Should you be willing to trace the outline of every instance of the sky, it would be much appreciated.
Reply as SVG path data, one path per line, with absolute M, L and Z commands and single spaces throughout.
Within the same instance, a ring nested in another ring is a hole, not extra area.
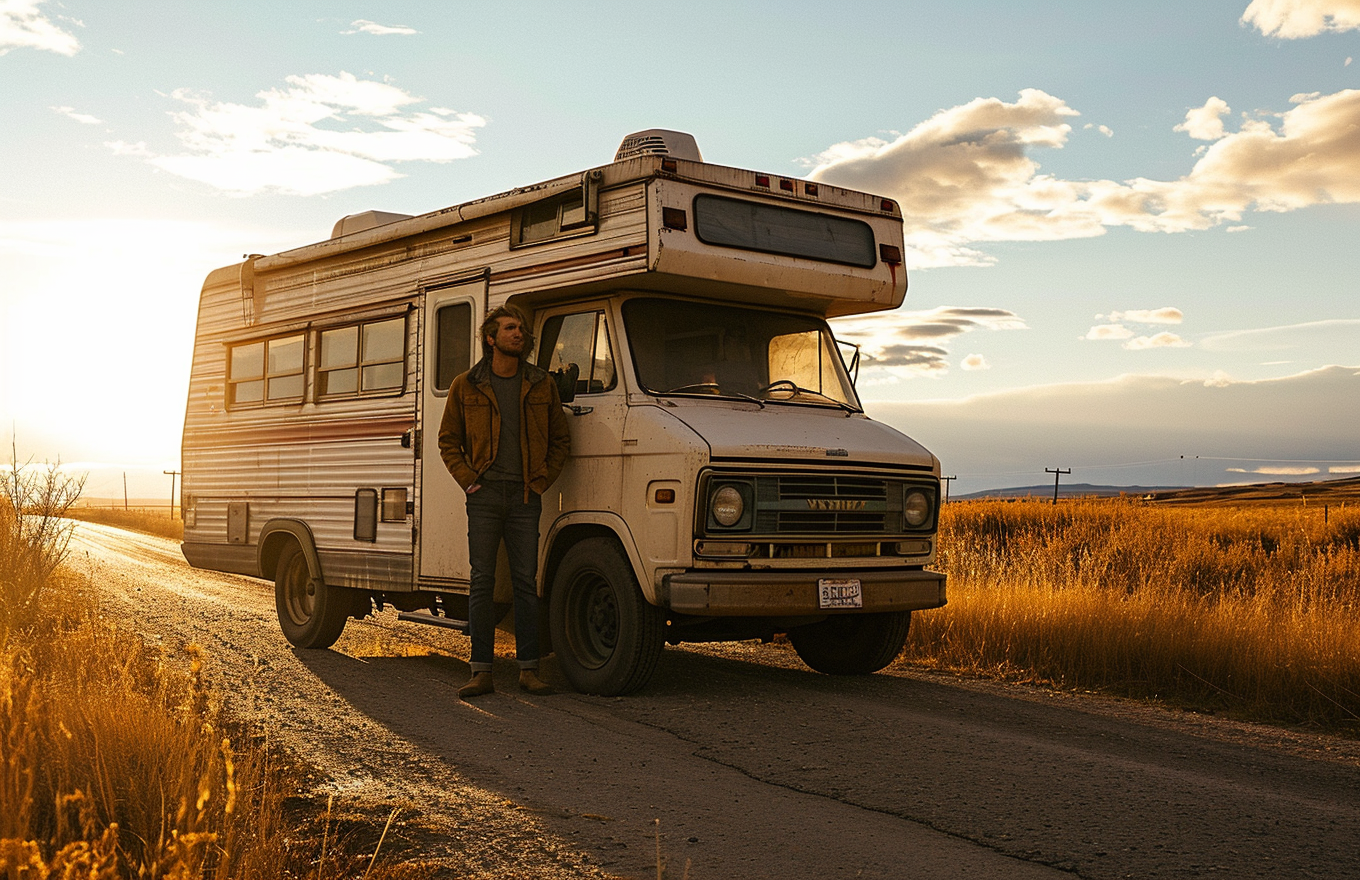
M 862 346 L 859 392 L 868 412 L 931 448 L 957 493 L 1052 482 L 1048 468 L 1072 470 L 1064 481 L 1122 485 L 1201 485 L 1346 477 L 1360 472 L 1360 0 L 1209 0 L 1099 4 L 1079 0 L 967 2 L 583 3 L 239 2 L 231 4 L 73 0 L 0 0 L 0 432 L 6 460 L 55 461 L 88 475 L 87 496 L 118 496 L 169 497 L 179 449 L 198 290 L 210 269 L 326 238 L 338 217 L 370 209 L 418 214 L 609 162 L 626 133 L 659 126 L 693 133 L 707 161 L 848 186 L 898 199 L 905 215 L 908 298 L 900 310 L 832 322 L 838 336 Z

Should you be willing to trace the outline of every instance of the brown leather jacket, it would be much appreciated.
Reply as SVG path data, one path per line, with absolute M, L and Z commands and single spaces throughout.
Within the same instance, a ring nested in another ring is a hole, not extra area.
M 500 410 L 490 383 L 490 360 L 488 356 L 454 379 L 449 391 L 438 437 L 441 456 L 451 474 L 464 489 L 475 483 L 494 461 L 500 434 Z M 543 369 L 525 362 L 521 371 L 521 452 L 526 491 L 530 490 L 541 495 L 558 477 L 570 451 L 568 420 L 563 411 L 555 381 Z

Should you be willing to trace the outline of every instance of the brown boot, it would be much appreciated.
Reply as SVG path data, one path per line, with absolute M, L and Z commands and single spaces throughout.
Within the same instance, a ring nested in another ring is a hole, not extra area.
M 495 690 L 492 672 L 476 672 L 468 682 L 458 690 L 458 695 L 462 700 L 491 693 Z
M 553 688 L 538 678 L 535 669 L 521 669 L 519 677 L 519 689 L 532 695 L 541 696 L 551 695 L 555 693 Z

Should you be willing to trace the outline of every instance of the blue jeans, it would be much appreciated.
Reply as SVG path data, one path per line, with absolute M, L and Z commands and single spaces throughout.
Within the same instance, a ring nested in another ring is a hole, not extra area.
M 494 595 L 498 549 L 504 539 L 512 581 L 517 659 L 521 669 L 537 669 L 539 657 L 538 621 L 539 607 L 536 584 L 539 519 L 541 512 L 541 498 L 530 490 L 528 503 L 524 501 L 525 488 L 520 482 L 484 481 L 479 489 L 467 496 L 468 533 L 471 574 L 469 605 L 469 627 L 472 644 L 470 669 L 475 673 L 492 670 L 495 629 Z

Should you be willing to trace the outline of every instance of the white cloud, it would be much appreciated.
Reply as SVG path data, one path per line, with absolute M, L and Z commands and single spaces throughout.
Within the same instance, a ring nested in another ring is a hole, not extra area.
M 1220 139 L 1226 135 L 1222 116 L 1230 111 L 1229 104 L 1217 97 L 1211 97 L 1204 106 L 1187 112 L 1185 122 L 1173 127 L 1174 131 L 1186 132 L 1192 138 L 1209 141 Z
M 1120 324 L 1104 324 L 1092 326 L 1083 339 L 1090 340 L 1112 340 L 1127 339 L 1135 335 L 1132 330 Z
M 989 263 L 990 259 L 968 245 L 976 242 L 1010 240 L 1049 240 L 1098 235 L 1104 231 L 1096 217 L 1085 211 L 1072 212 L 1080 194 L 1073 184 L 1038 174 L 1038 165 L 1027 153 L 1035 147 L 1062 147 L 1071 131 L 1069 120 L 1079 114 L 1059 99 L 1037 89 L 1025 89 L 1014 104 L 986 97 L 942 111 L 890 142 L 876 137 L 836 144 L 814 158 L 816 165 L 808 177 L 873 192 L 896 196 L 905 215 L 909 263 L 914 267 Z
M 348 35 L 358 33 L 364 33 L 372 35 L 414 35 L 420 32 L 405 25 L 388 26 L 382 25 L 372 21 L 360 19 L 351 23 L 352 30 L 342 31 L 341 34 Z
M 45 0 L 0 0 L 0 56 L 15 48 L 32 48 L 72 56 L 80 50 L 80 43 L 75 37 L 51 22 L 39 9 Z
M 94 116 L 76 111 L 74 108 L 67 106 L 53 106 L 50 109 L 73 120 L 83 124 L 97 125 L 101 124 L 101 120 Z
M 1253 25 L 1265 35 L 1291 39 L 1307 38 L 1326 32 L 1339 32 L 1360 29 L 1360 0 L 1253 0 L 1241 16 L 1241 23 Z
M 1095 130 L 1107 137 L 1113 137 L 1113 131 L 1107 126 L 1103 124 L 1099 125 L 1092 123 L 1088 123 L 1082 127 L 1086 130 Z
M 1188 347 L 1192 344 L 1176 334 L 1168 332 L 1162 332 L 1151 336 L 1139 336 L 1125 342 L 1122 347 L 1128 350 L 1137 351 L 1161 348 L 1179 348 Z
M 1238 467 L 1230 467 L 1225 469 L 1226 472 L 1233 473 L 1291 476 L 1306 476 L 1320 473 L 1320 468 L 1308 466 L 1263 466 L 1252 469 L 1246 469 Z
M 1112 312 L 1109 316 L 1109 320 L 1116 322 L 1122 321 L 1134 323 L 1149 324 L 1178 324 L 1182 323 L 1184 316 L 1180 309 L 1173 307 L 1164 307 L 1156 309 L 1138 309 Z
M 1360 473 L 1360 465 L 1346 465 L 1342 466 L 1332 466 L 1328 468 L 1328 472 L 1332 474 L 1355 474 Z
M 973 353 L 966 356 L 960 363 L 961 370 L 969 371 L 978 371 L 991 369 L 991 365 L 982 354 Z
M 947 371 L 949 350 L 943 345 L 950 339 L 975 330 L 1006 330 L 1027 329 L 1023 319 L 1009 310 L 981 307 L 940 307 L 927 311 L 898 310 L 890 313 L 832 320 L 837 338 L 860 346 L 863 367 L 892 368 L 902 378 L 923 375 L 938 375 Z M 964 369 L 981 369 L 986 367 L 971 366 Z
M 890 142 L 876 137 L 836 144 L 815 158 L 811 178 L 896 197 L 903 207 L 909 266 L 987 265 L 995 260 L 974 246 L 982 242 L 1054 240 L 1098 236 L 1114 225 L 1146 232 L 1187 232 L 1228 224 L 1241 229 L 1243 216 L 1250 211 L 1284 212 L 1327 203 L 1360 203 L 1360 90 L 1293 96 L 1290 111 L 1247 115 L 1233 133 L 1221 121 L 1231 108 L 1214 97 L 1176 129 L 1207 140 L 1186 176 L 1166 181 L 1148 179 L 1067 181 L 1043 173 L 1031 154 L 1036 148 L 1064 148 L 1071 129 L 1068 119 L 1079 114 L 1059 98 L 1027 88 L 1014 103 L 982 98 L 942 111 Z
M 343 72 L 337 76 L 318 74 L 287 77 L 288 87 L 260 92 L 258 106 L 215 101 L 182 88 L 171 95 L 191 108 L 173 115 L 180 128 L 178 136 L 187 151 L 177 155 L 152 155 L 147 160 L 161 169 L 239 195 L 271 190 L 307 196 L 386 182 L 401 176 L 391 163 L 410 161 L 446 162 L 474 156 L 475 131 L 486 124 L 481 116 L 439 108 L 413 112 L 409 107 L 423 100 L 387 83 L 363 80 Z M 134 152 L 138 147 L 116 142 L 108 145 L 118 153 Z
M 1316 346 L 1330 336 L 1344 343 L 1353 339 L 1356 329 L 1360 327 L 1360 318 L 1340 318 L 1271 327 L 1219 333 L 1204 338 L 1200 343 L 1201 348 L 1212 351 L 1282 351 L 1308 346 Z

